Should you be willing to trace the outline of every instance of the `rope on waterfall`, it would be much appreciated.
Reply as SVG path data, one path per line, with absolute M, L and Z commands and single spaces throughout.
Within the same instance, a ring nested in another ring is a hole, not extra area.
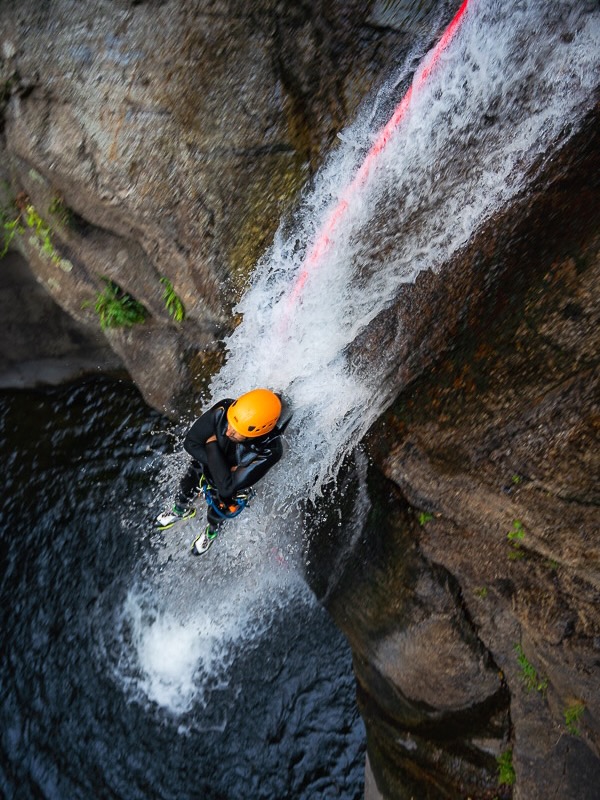
M 330 213 L 322 227 L 312 247 L 303 262 L 303 267 L 292 289 L 288 299 L 288 310 L 298 298 L 313 268 L 317 266 L 331 246 L 331 237 L 348 209 L 352 195 L 365 183 L 374 162 L 385 148 L 392 134 L 399 125 L 409 107 L 412 96 L 426 81 L 443 51 L 448 45 L 459 27 L 470 0 L 463 0 L 462 4 L 449 24 L 438 42 L 425 58 L 423 67 L 417 73 L 413 82 L 395 109 L 390 119 L 380 131 L 353 179 L 343 192 L 340 200 Z

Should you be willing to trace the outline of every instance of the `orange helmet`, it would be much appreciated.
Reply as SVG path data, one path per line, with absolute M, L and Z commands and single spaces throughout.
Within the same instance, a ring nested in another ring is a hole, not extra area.
M 246 437 L 252 438 L 261 436 L 273 430 L 280 416 L 282 406 L 279 397 L 268 389 L 255 389 L 241 396 L 230 405 L 227 411 L 227 421 L 237 433 Z

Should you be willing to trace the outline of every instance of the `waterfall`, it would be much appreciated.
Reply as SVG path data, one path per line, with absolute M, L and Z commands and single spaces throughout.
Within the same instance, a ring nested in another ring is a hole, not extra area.
M 367 101 L 301 199 L 292 221 L 285 219 L 256 270 L 250 287 L 236 309 L 243 320 L 227 341 L 228 359 L 210 387 L 213 399 L 236 395 L 261 385 L 285 393 L 295 413 L 286 433 L 286 455 L 262 484 L 252 508 L 229 525 L 215 548 L 220 556 L 209 563 L 187 563 L 185 530 L 165 537 L 152 587 L 132 590 L 119 624 L 130 627 L 139 664 L 119 663 L 120 677 L 138 684 L 151 699 L 180 713 L 191 707 L 207 674 L 224 682 L 238 641 L 257 642 L 268 628 L 268 621 L 289 602 L 311 602 L 293 560 L 300 531 L 296 508 L 305 497 L 314 498 L 393 398 L 385 380 L 390 354 L 368 353 L 359 372 L 349 365 L 346 349 L 422 270 L 436 270 L 461 249 L 484 222 L 526 189 L 534 166 L 551 155 L 573 133 L 594 101 L 600 49 L 600 23 L 591 3 L 562 0 L 530 0 L 508 4 L 500 0 L 471 0 L 458 31 L 423 79 L 423 65 L 414 70 L 414 52 L 409 56 L 404 69 Z M 413 80 L 414 88 L 405 114 L 356 190 L 348 190 L 389 115 Z M 341 201 L 345 212 L 330 229 L 327 249 L 303 279 L 307 258 Z M 164 649 L 177 653 L 176 661 L 165 665 Z
M 278 494 L 285 504 L 297 492 L 314 495 L 389 403 L 382 358 L 370 352 L 367 367 L 357 375 L 346 362 L 345 349 L 396 296 L 401 285 L 413 281 L 422 270 L 438 270 L 494 212 L 508 204 L 524 187 L 525 176 L 538 158 L 550 157 L 594 102 L 600 48 L 599 19 L 591 4 L 541 0 L 508 4 L 495 0 L 472 0 L 455 35 L 424 80 L 427 58 L 413 75 L 414 88 L 406 114 L 356 192 L 347 192 L 385 120 L 380 109 L 367 106 L 340 138 L 340 142 L 306 194 L 292 224 L 281 225 L 272 246 L 259 263 L 252 284 L 236 310 L 244 319 L 227 342 L 228 362 L 212 384 L 212 396 L 232 395 L 262 385 L 285 392 L 295 413 L 288 437 L 290 454 L 279 470 Z M 305 266 L 306 257 L 341 201 L 348 207 L 332 233 L 328 250 L 297 291 L 291 292 Z M 389 83 L 397 86 L 403 77 L 394 76 Z

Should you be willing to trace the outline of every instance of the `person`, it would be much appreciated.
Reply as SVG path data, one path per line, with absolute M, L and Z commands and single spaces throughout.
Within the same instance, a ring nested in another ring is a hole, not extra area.
M 242 395 L 236 399 L 225 399 L 216 403 L 196 420 L 187 433 L 183 446 L 192 459 L 180 483 L 179 491 L 171 510 L 159 514 L 156 521 L 158 529 L 165 530 L 182 520 L 194 517 L 196 512 L 193 502 L 201 491 L 208 504 L 206 528 L 194 541 L 191 548 L 194 555 L 204 554 L 217 536 L 223 523 L 243 510 L 252 493 L 252 488 L 281 458 L 283 451 L 281 436 L 286 425 L 279 424 L 282 413 L 281 397 L 269 389 L 257 388 Z

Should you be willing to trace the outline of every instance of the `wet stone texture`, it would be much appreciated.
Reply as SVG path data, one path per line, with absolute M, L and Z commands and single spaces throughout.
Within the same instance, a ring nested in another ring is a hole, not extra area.
M 50 244 L 29 229 L 11 243 L 26 259 L 39 283 L 65 312 L 102 335 L 93 304 L 106 276 L 146 308 L 146 321 L 133 329 L 108 331 L 105 336 L 150 405 L 172 416 L 195 410 L 202 387 L 219 362 L 219 340 L 233 327 L 232 308 L 280 221 L 366 93 L 400 63 L 411 40 L 411 14 L 382 26 L 362 2 L 308 0 L 302 3 L 170 0 L 163 2 L 57 0 L 51 3 L 25 0 L 0 4 L 0 203 L 7 219 L 16 215 L 15 200 L 31 204 L 50 231 Z M 162 277 L 169 280 L 185 308 L 185 321 L 174 321 L 166 307 Z
M 94 327 L 78 322 L 60 308 L 42 286 L 38 284 L 28 266 L 17 253 L 9 253 L 2 262 L 0 273 L 0 314 L 2 321 L 2 335 L 0 339 L 0 388 L 58 384 L 94 373 L 111 373 L 126 378 L 127 374 L 115 352 L 110 348 L 106 340 Z
M 371 348 L 379 330 L 382 341 L 393 341 L 402 326 L 407 357 L 397 380 L 408 384 L 368 437 L 372 510 L 361 542 L 335 589 L 327 593 L 328 608 L 353 645 L 360 706 L 368 729 L 367 800 L 512 797 L 527 800 L 597 798 L 600 782 L 600 528 L 599 496 L 600 210 L 597 117 L 594 113 L 576 138 L 535 181 L 530 191 L 508 213 L 495 220 L 441 276 L 424 275 L 364 339 L 361 346 Z M 499 785 L 498 757 L 512 762 L 516 780 Z

